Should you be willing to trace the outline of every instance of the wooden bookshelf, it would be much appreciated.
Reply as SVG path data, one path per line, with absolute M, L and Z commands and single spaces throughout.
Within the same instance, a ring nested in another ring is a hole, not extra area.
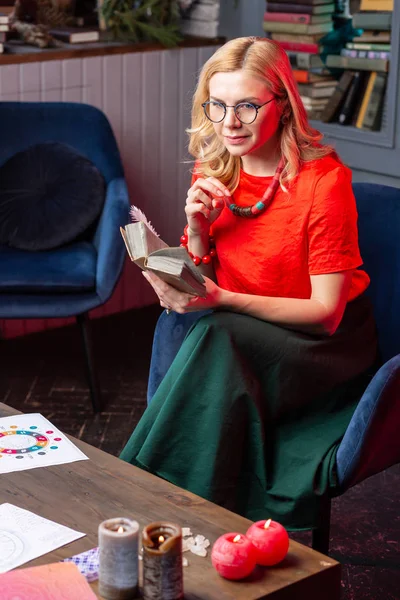
M 41 49 L 21 43 L 11 43 L 12 53 L 8 53 L 0 54 L 0 65 L 7 65 L 49 61 L 56 60 L 77 59 L 89 57 L 103 56 L 132 53 L 153 52 L 168 49 L 160 44 L 152 42 L 131 43 L 117 42 L 94 42 L 96 43 L 67 44 L 62 48 L 47 48 Z M 215 46 L 224 43 L 225 38 L 203 38 L 187 37 L 175 47 L 178 48 L 194 48 L 211 46 Z
M 395 0 L 392 19 L 391 38 L 391 50 L 390 67 L 385 95 L 385 120 L 380 131 L 366 131 L 350 125 L 343 126 L 337 123 L 326 123 L 316 120 L 311 121 L 312 125 L 323 133 L 331 143 L 333 140 L 338 148 L 345 147 L 346 141 L 352 146 L 360 144 L 382 148 L 386 148 L 390 149 L 395 147 L 396 131 L 395 125 L 396 121 L 396 113 L 398 113 L 399 63 L 400 23 L 400 0 Z

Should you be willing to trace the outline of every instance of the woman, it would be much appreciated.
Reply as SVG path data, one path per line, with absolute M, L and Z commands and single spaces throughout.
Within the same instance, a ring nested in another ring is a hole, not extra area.
M 194 97 L 189 149 L 197 162 L 186 202 L 187 227 L 183 241 L 206 278 L 207 298 L 199 298 L 177 291 L 150 273 L 143 273 L 158 295 L 162 306 L 181 315 L 212 309 L 193 325 L 125 449 L 120 457 L 253 520 L 272 517 L 291 529 L 311 528 L 315 523 L 316 495 L 335 492 L 335 452 L 373 370 L 376 354 L 375 327 L 364 292 L 370 282 L 367 274 L 358 268 L 362 263 L 358 247 L 355 202 L 351 186 L 351 174 L 330 147 L 318 145 L 321 135 L 309 127 L 286 54 L 275 41 L 252 37 L 232 40 L 219 49 L 203 67 Z M 163 314 L 163 327 L 174 316 Z

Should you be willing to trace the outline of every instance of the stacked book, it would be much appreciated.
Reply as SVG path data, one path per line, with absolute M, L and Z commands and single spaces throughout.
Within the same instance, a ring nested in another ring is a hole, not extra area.
M 385 94 L 390 61 L 391 43 L 390 45 L 392 16 L 394 0 L 361 0 L 360 11 L 353 15 L 353 28 L 362 30 L 362 34 L 346 44 L 339 55 L 327 55 L 326 66 L 345 69 L 330 102 L 321 116 L 321 120 L 328 122 L 337 122 L 343 125 L 351 125 L 364 130 L 379 131 L 381 128 L 385 102 Z
M 218 37 L 220 6 L 220 0 L 198 0 L 192 4 L 181 21 L 180 31 L 182 35 L 191 37 L 214 38 Z
M 263 29 L 271 39 L 278 41 L 286 51 L 292 66 L 294 76 L 298 84 L 301 97 L 309 118 L 319 119 L 329 100 L 336 86 L 336 80 L 325 67 L 319 55 L 321 38 L 333 29 L 333 16 L 336 9 L 335 0 L 268 0 L 263 22 Z
M 4 53 L 4 44 L 10 40 L 16 37 L 16 33 L 12 31 L 11 22 L 10 16 L 14 10 L 14 6 L 6 5 L 1 5 L 1 0 L 0 1 L 0 53 Z

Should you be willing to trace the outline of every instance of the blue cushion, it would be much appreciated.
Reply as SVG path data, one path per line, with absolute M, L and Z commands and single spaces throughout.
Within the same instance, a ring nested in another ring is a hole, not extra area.
M 359 243 L 365 269 L 371 278 L 371 283 L 366 292 L 372 301 L 378 333 L 378 337 L 382 360 L 386 361 L 400 352 L 400 236 L 400 189 L 378 184 L 362 183 L 354 183 L 353 188 L 357 203 L 358 215 Z
M 94 164 L 65 143 L 47 142 L 32 146 L 16 154 L 0 167 L 0 244 L 7 244 L 12 247 L 30 251 L 47 250 L 58 247 L 74 240 L 94 223 L 102 209 L 105 196 L 105 185 L 103 177 Z
M 57 249 L 41 252 L 28 252 L 0 245 L 0 293 L 31 293 L 56 294 L 62 292 L 81 292 L 95 289 L 96 277 L 97 253 L 93 245 L 88 242 L 83 241 Z

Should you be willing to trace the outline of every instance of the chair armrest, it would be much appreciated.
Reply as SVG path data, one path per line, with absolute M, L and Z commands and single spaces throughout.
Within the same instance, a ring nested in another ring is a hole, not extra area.
M 120 276 L 126 255 L 126 251 L 119 228 L 126 225 L 129 221 L 129 210 L 130 206 L 127 188 L 125 179 L 121 178 L 111 180 L 107 187 L 105 203 L 103 209 L 93 240 L 98 255 L 96 277 L 96 290 L 103 303 L 110 297 Z
M 399 426 L 400 428 L 400 353 L 384 364 L 375 375 L 369 384 L 358 404 L 338 449 L 336 457 L 336 465 L 339 486 L 342 492 L 372 475 L 382 471 L 400 461 Z

